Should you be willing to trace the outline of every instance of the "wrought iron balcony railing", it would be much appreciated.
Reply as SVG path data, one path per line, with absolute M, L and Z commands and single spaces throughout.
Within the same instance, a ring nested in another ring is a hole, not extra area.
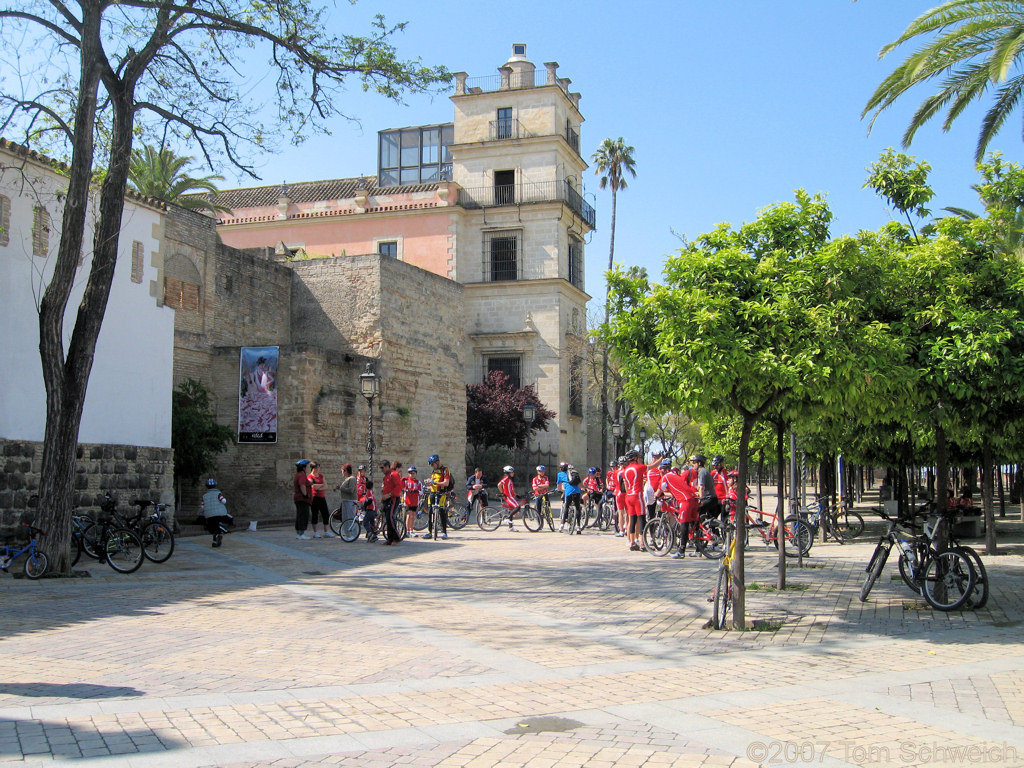
M 566 204 L 592 228 L 596 228 L 596 213 L 594 208 L 584 201 L 581 195 L 567 181 L 553 181 L 549 182 L 531 182 L 509 185 L 496 185 L 480 188 L 468 188 L 460 190 L 459 204 L 468 209 L 476 209 L 532 203 L 560 201 Z

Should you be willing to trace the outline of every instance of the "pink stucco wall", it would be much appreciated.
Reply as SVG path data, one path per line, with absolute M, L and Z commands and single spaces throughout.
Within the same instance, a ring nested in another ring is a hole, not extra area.
M 404 201 L 393 198 L 385 208 L 354 213 L 350 205 L 327 212 L 318 212 L 309 204 L 290 207 L 287 219 L 279 219 L 276 207 L 235 209 L 229 223 L 218 225 L 218 232 L 225 244 L 238 248 L 273 247 L 282 242 L 289 246 L 301 244 L 309 256 L 363 255 L 376 252 L 375 240 L 400 240 L 400 256 L 405 262 L 446 277 L 450 277 L 450 253 L 453 246 L 454 217 L 459 209 L 416 200 Z

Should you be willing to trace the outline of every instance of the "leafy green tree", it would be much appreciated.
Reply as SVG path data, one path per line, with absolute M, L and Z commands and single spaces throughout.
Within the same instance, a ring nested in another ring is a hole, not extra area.
M 178 498 L 181 496 L 181 484 L 182 480 L 193 482 L 202 476 L 211 472 L 216 466 L 215 456 L 225 451 L 234 438 L 233 428 L 217 423 L 213 410 L 210 391 L 199 381 L 187 378 L 172 394 L 172 447 L 174 451 L 175 476 Z
M 666 261 L 661 285 L 617 271 L 610 274 L 613 314 L 605 332 L 625 377 L 625 394 L 647 412 L 679 411 L 697 418 L 732 411 L 741 421 L 737 467 L 739 488 L 747 485 L 751 435 L 755 425 L 788 395 L 825 401 L 833 371 L 849 370 L 837 359 L 851 330 L 835 323 L 843 306 L 837 291 L 825 302 L 836 267 L 816 257 L 827 240 L 831 213 L 823 200 L 798 190 L 796 203 L 785 203 L 762 210 L 757 220 L 734 231 L 726 224 L 688 244 Z M 740 547 L 734 562 L 735 629 L 745 628 L 744 557 Z M 746 499 L 739 493 L 736 517 L 739 537 L 743 533 Z
M 912 213 L 921 218 L 929 216 L 931 211 L 924 207 L 935 194 L 927 182 L 930 165 L 924 162 L 919 162 L 914 158 L 894 151 L 890 148 L 881 154 L 880 159 L 869 166 L 869 175 L 863 187 L 870 187 L 887 200 L 890 205 L 905 216 L 916 241 L 918 235 L 911 217 Z
M 595 172 L 600 178 L 600 189 L 610 188 L 612 197 L 608 272 L 614 270 L 614 253 L 618 190 L 627 188 L 627 174 L 635 178 L 636 174 L 634 156 L 635 148 L 626 144 L 623 137 L 616 139 L 606 138 L 592 156 L 592 161 L 596 164 Z M 604 346 L 602 357 L 601 400 L 601 466 L 607 468 L 607 433 L 609 417 L 608 398 L 608 350 Z M 606 284 L 605 317 L 605 324 L 609 323 L 609 294 L 610 286 Z
M 173 203 L 189 209 L 206 211 L 211 213 L 230 212 L 229 208 L 219 205 L 203 195 L 215 198 L 220 191 L 215 182 L 224 180 L 222 175 L 195 177 L 188 175 L 188 166 L 192 164 L 194 158 L 179 156 L 168 148 L 146 145 L 139 149 L 133 149 L 129 173 L 129 181 L 134 189 L 141 194 Z
M 872 112 L 871 126 L 883 111 L 916 85 L 937 81 L 939 90 L 921 102 L 911 119 L 901 141 L 905 147 L 910 145 L 918 129 L 948 106 L 942 126 L 946 132 L 970 103 L 982 97 L 992 87 L 995 91 L 995 100 L 983 118 L 974 158 L 980 161 L 992 139 L 1018 104 L 1024 85 L 1024 74 L 1015 73 L 1024 61 L 1024 7 L 1020 2 L 981 0 L 949 0 L 915 18 L 897 40 L 881 48 L 879 58 L 884 57 L 907 42 L 922 46 L 904 60 L 877 88 L 865 106 L 862 117 Z
M 350 77 L 387 98 L 399 99 L 404 92 L 422 90 L 449 79 L 447 71 L 400 59 L 390 40 L 402 26 L 388 27 L 379 16 L 369 35 L 331 35 L 326 8 L 316 0 L 283 0 L 271 4 L 229 0 L 123 0 L 114 4 L 104 0 L 54 1 L 0 9 L 0 39 L 6 51 L 31 50 L 45 63 L 36 82 L 18 81 L 17 57 L 0 59 L 0 134 L 22 133 L 25 144 L 65 148 L 70 159 L 61 233 L 53 275 L 40 298 L 40 352 L 46 397 L 46 422 L 40 484 L 41 525 L 50 530 L 50 555 L 56 572 L 70 570 L 70 515 L 77 440 L 88 380 L 113 277 L 133 143 L 137 136 L 169 135 L 176 141 L 198 146 L 207 159 L 217 152 L 250 174 L 243 152 L 268 145 L 282 125 L 295 138 L 327 126 L 330 118 L 340 114 L 340 95 Z M 268 126 L 258 117 L 264 112 L 248 77 L 261 53 L 276 81 L 271 91 L 277 117 Z M 65 344 L 64 316 L 82 252 L 91 251 L 91 264 L 77 318 Z M 88 213 L 96 210 L 92 248 L 83 247 Z M 93 188 L 95 178 L 103 178 L 99 190 Z M 90 205 L 90 197 L 98 193 L 98 205 Z

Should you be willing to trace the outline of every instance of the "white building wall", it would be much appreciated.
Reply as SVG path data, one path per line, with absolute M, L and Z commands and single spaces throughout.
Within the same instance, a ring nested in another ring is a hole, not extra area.
M 127 200 L 122 225 L 119 256 L 89 382 L 79 438 L 81 443 L 103 443 L 170 448 L 170 440 L 174 311 L 159 305 L 151 282 L 156 281 L 162 213 L 156 209 Z M 45 427 L 45 394 L 38 348 L 38 302 L 53 270 L 60 236 L 66 179 L 40 163 L 0 149 L 0 193 L 10 201 L 10 227 L 5 241 L 0 237 L 0 315 L 5 363 L 0 366 L 0 439 L 42 441 Z M 76 277 L 65 318 L 65 347 L 69 341 L 91 262 L 89 251 L 93 234 L 86 232 L 84 259 Z M 42 205 L 50 215 L 47 257 L 33 256 L 33 210 Z M 132 282 L 132 254 L 134 241 L 143 243 L 142 282 Z

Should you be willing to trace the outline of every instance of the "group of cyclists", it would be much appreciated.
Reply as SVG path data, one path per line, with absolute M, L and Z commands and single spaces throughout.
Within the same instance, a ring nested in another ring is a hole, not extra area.
M 673 557 L 683 557 L 690 529 L 703 516 L 724 517 L 728 498 L 735 499 L 734 473 L 725 469 L 723 455 L 714 455 L 708 468 L 706 456 L 697 453 L 679 467 L 656 451 L 647 462 L 636 449 L 612 461 L 606 473 L 598 467 L 589 467 L 584 476 L 569 462 L 561 462 L 553 479 L 545 465 L 537 465 L 527 493 L 521 496 L 516 489 L 515 469 L 510 465 L 503 466 L 503 476 L 497 484 L 497 493 L 510 531 L 527 507 L 534 506 L 542 517 L 550 495 L 557 492 L 563 498 L 559 531 L 581 534 L 586 505 L 612 503 L 616 511 L 613 521 L 616 536 L 625 538 L 631 551 L 642 551 L 643 525 L 657 513 L 659 506 L 666 506 L 676 514 L 681 525 L 680 549 Z M 430 516 L 424 538 L 431 538 L 435 527 L 432 515 L 438 514 L 437 528 L 440 538 L 448 539 L 448 496 L 456 490 L 451 472 L 436 454 L 429 456 L 430 475 L 421 482 L 417 467 L 410 465 L 404 478 L 398 475 L 399 464 L 382 463 L 390 490 L 385 508 L 397 516 L 404 507 L 406 530 L 412 532 L 422 501 L 426 501 L 424 513 Z M 467 508 L 481 510 L 490 505 L 488 481 L 478 467 L 466 480 Z M 372 484 L 365 481 L 364 467 L 360 467 L 357 483 L 357 500 L 368 513 L 366 519 L 368 538 L 377 506 Z

